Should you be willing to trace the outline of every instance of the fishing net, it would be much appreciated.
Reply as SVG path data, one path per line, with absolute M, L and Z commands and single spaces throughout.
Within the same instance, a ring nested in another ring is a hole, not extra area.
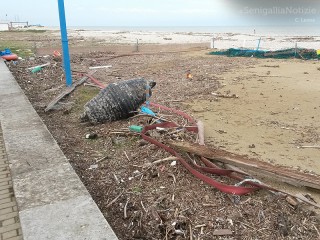
M 247 57 L 266 58 L 287 59 L 291 58 L 306 59 L 319 59 L 320 55 L 318 55 L 316 50 L 312 49 L 296 48 L 285 49 L 281 50 L 273 51 L 253 50 L 249 49 L 240 49 L 230 48 L 230 49 L 223 51 L 219 51 L 211 52 L 208 54 L 213 55 L 223 55 L 231 57 Z

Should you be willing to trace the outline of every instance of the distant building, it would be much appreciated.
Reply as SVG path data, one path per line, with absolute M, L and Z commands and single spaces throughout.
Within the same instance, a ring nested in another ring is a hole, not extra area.
M 9 25 L 10 29 L 18 28 L 22 28 L 29 27 L 29 26 L 28 22 L 21 22 L 15 21 L 17 22 L 10 22 Z
M 0 31 L 8 31 L 10 28 L 8 23 L 1 23 L 0 21 Z
M 1 22 L 0 23 L 0 31 L 8 31 L 13 30 L 19 28 L 26 28 L 30 26 L 28 22 L 17 22 L 19 21 L 11 22 L 7 22 L 3 21 Z

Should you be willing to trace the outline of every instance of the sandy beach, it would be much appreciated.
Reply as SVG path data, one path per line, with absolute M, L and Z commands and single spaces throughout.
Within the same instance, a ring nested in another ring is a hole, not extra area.
M 105 85 L 125 80 L 143 77 L 157 82 L 151 101 L 186 112 L 205 124 L 205 142 L 207 146 L 232 152 L 284 167 L 289 171 L 296 171 L 320 177 L 320 165 L 318 157 L 320 152 L 319 97 L 320 86 L 318 79 L 320 68 L 318 60 L 285 59 L 260 59 L 254 58 L 217 56 L 207 54 L 218 49 L 241 48 L 255 49 L 261 36 L 260 50 L 276 50 L 294 47 L 320 49 L 320 36 L 304 36 L 292 34 L 265 34 L 242 32 L 197 32 L 98 30 L 73 29 L 68 30 L 74 81 L 78 80 L 94 66 L 113 65 L 108 69 L 99 69 L 93 76 Z M 79 87 L 59 105 L 59 109 L 44 113 L 45 106 L 64 89 L 65 85 L 61 61 L 51 57 L 54 50 L 61 50 L 60 33 L 56 28 L 29 28 L 33 31 L 10 32 L 0 35 L 0 44 L 15 43 L 24 60 L 8 64 L 18 82 L 58 143 L 108 221 L 120 239 L 146 238 L 150 239 L 179 238 L 176 229 L 183 231 L 188 239 L 193 233 L 194 239 L 215 239 L 214 229 L 230 229 L 234 239 L 252 239 L 261 233 L 261 239 L 287 239 L 279 221 L 285 219 L 289 238 L 315 239 L 319 236 L 317 215 L 320 210 L 302 203 L 292 204 L 286 198 L 268 191 L 261 191 L 240 197 L 240 203 L 236 205 L 233 195 L 224 194 L 196 179 L 179 162 L 174 165 L 169 161 L 150 167 L 149 163 L 171 156 L 165 151 L 143 141 L 137 135 L 119 134 L 122 129 L 127 129 L 129 125 L 146 125 L 150 119 L 140 118 L 126 119 L 116 122 L 93 125 L 80 123 L 79 118 L 85 104 L 100 91 L 91 83 Z M 319 204 L 320 195 L 318 190 L 300 187 L 254 173 L 254 177 L 274 187 L 294 195 L 300 193 Z M 150 134 L 161 141 L 193 141 L 194 137 L 184 133 L 174 137 L 155 131 Z M 33 75 L 26 68 L 50 62 L 49 66 Z M 236 185 L 237 181 L 221 176 L 209 175 L 225 184 Z M 187 124 L 170 112 L 160 112 L 164 116 L 183 125 Z M 89 133 L 97 133 L 98 139 L 89 141 L 84 136 Z M 107 205 L 123 191 L 123 194 L 111 208 Z M 192 155 L 184 155 L 186 159 L 199 159 Z M 211 40 L 214 35 L 214 49 L 210 49 Z M 186 73 L 192 73 L 192 78 L 186 79 Z M 139 42 L 138 52 L 136 48 L 137 38 Z M 124 218 L 124 210 L 128 216 Z
M 264 50 L 277 50 L 296 47 L 301 48 L 320 49 L 320 36 L 316 32 L 312 33 L 308 32 L 306 36 L 298 33 L 284 30 L 283 32 L 258 32 L 254 33 L 253 27 L 250 34 L 248 30 L 244 33 L 238 32 L 240 30 L 236 29 L 232 32 L 226 26 L 226 32 L 220 32 L 216 33 L 212 32 L 195 32 L 173 31 L 161 31 L 131 30 L 95 30 L 76 28 L 71 28 L 68 30 L 68 34 L 71 39 L 81 41 L 92 41 L 100 45 L 115 44 L 124 44 L 135 45 L 138 39 L 140 45 L 151 44 L 159 44 L 163 45 L 178 44 L 200 44 L 209 47 L 211 46 L 212 39 L 214 39 L 214 48 L 220 49 L 237 48 L 241 48 L 256 49 L 261 38 L 259 49 Z M 60 37 L 60 33 L 58 28 L 42 27 L 33 27 L 29 29 L 42 30 L 46 30 L 56 38 Z M 223 31 L 222 26 L 218 31 Z

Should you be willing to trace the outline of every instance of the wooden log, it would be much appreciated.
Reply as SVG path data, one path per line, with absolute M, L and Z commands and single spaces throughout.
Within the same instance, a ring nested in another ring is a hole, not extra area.
M 255 159 L 249 158 L 245 156 L 231 153 L 223 150 L 210 148 L 206 146 L 202 146 L 198 144 L 193 144 L 185 142 L 175 142 L 171 141 L 167 143 L 172 147 L 180 151 L 192 153 L 210 159 L 222 162 L 226 164 L 230 164 L 238 167 L 246 169 L 255 174 L 260 175 L 266 175 L 279 180 L 295 186 L 300 186 L 308 187 L 320 190 L 320 176 L 313 175 L 301 172 L 281 166 L 275 166 L 269 163 L 265 162 Z
M 201 145 L 205 145 L 204 136 L 204 125 L 202 121 L 197 121 L 198 132 L 199 144 Z

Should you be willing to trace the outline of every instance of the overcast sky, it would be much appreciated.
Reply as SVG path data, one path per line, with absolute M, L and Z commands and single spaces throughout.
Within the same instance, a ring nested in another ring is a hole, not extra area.
M 279 16 L 278 12 L 265 14 L 261 6 L 268 4 L 265 8 L 278 7 L 281 2 L 287 6 L 289 2 L 298 2 L 298 6 L 310 7 L 308 2 L 314 2 L 317 8 L 320 2 L 319 0 L 271 0 L 267 1 L 245 0 L 111 0 L 65 0 L 66 16 L 68 26 L 221 26 L 252 25 L 257 24 L 260 20 L 271 19 L 276 19 L 275 16 Z M 2 4 L 0 12 L 0 20 L 17 21 L 29 21 L 30 24 L 39 24 L 47 26 L 59 26 L 57 0 L 12 0 Z M 300 19 L 301 16 L 296 14 L 282 14 L 281 17 L 286 17 L 293 23 L 306 19 L 317 24 L 319 13 L 315 14 L 303 13 L 303 19 Z M 250 7 L 255 8 L 249 13 Z

